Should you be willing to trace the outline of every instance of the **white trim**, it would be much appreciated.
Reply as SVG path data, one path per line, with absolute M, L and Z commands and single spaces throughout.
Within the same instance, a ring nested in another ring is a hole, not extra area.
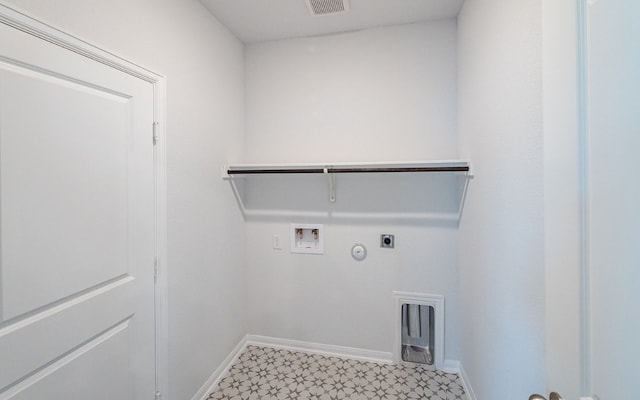
M 218 367 L 193 397 L 192 400 L 205 400 L 206 396 L 213 391 L 221 379 L 229 370 L 237 360 L 248 344 L 247 339 L 245 335 Z
M 472 388 L 471 383 L 462 365 L 460 363 L 459 368 L 459 376 L 461 381 L 468 400 L 477 400 L 475 393 Z
M 71 35 L 49 24 L 34 18 L 4 0 L 0 0 L 0 22 L 38 38 L 145 81 L 153 85 L 154 91 L 154 120 L 158 123 L 156 130 L 158 140 L 155 150 L 154 162 L 155 178 L 155 202 L 156 254 L 158 265 L 158 276 L 155 288 L 156 359 L 156 390 L 166 396 L 168 392 L 168 338 L 167 265 L 167 237 L 166 166 L 166 97 L 165 90 L 166 84 L 164 76 L 118 56 Z
M 432 306 L 435 312 L 435 316 L 434 321 L 435 325 L 435 344 L 434 367 L 442 371 L 445 367 L 444 356 L 444 300 L 444 296 L 428 294 L 393 291 L 394 316 L 394 341 L 392 344 L 394 362 L 400 364 L 404 363 L 401 359 L 402 324 L 401 313 L 402 304 L 414 304 Z
M 163 76 L 96 46 L 90 43 L 61 30 L 43 21 L 30 16 L 25 12 L 4 0 L 0 0 L 0 22 L 31 35 L 103 64 L 153 84 L 164 78 Z
M 460 361 L 456 360 L 452 360 L 446 359 L 443 363 L 442 371 L 446 373 L 459 374 L 460 370 Z
M 157 390 L 164 394 L 164 399 L 168 399 L 169 387 L 169 361 L 168 346 L 169 342 L 168 299 L 168 256 L 167 187 L 166 104 L 166 79 L 162 76 L 154 85 L 154 120 L 158 123 L 156 129 L 157 140 L 155 147 L 155 185 L 156 195 L 155 202 L 156 224 L 156 245 L 157 273 L 155 289 L 156 303 L 156 341 L 157 345 L 156 358 L 156 368 Z
M 586 0 L 577 0 L 577 81 L 578 111 L 579 172 L 580 198 L 580 245 L 581 249 L 580 258 L 580 316 L 581 330 L 580 345 L 581 367 L 580 376 L 581 394 L 591 393 L 591 328 L 590 316 L 591 312 L 590 299 L 590 193 L 590 155 L 589 122 L 588 63 L 588 8 Z
M 252 345 L 304 352 L 342 358 L 353 359 L 363 361 L 390 364 L 392 363 L 392 353 L 379 351 L 316 343 L 270 337 L 255 335 L 247 335 L 247 345 Z

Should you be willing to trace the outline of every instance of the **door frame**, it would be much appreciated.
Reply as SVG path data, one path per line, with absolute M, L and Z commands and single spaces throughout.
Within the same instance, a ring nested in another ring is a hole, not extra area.
M 558 391 L 567 399 L 591 400 L 590 324 L 590 255 L 589 186 L 588 79 L 588 24 L 587 11 L 589 0 L 572 0 L 568 1 L 542 0 L 543 111 L 545 196 L 544 204 L 545 226 L 545 328 L 547 392 Z
M 580 269 L 580 341 L 581 373 L 580 384 L 581 399 L 588 400 L 592 394 L 591 341 L 591 252 L 590 245 L 591 241 L 590 202 L 590 151 L 589 128 L 588 53 L 588 6 L 589 0 L 576 0 L 577 48 L 577 105 L 578 133 L 580 197 L 580 244 L 581 250 L 579 271 Z
M 167 273 L 167 190 L 166 167 L 166 77 L 151 70 L 100 48 L 30 16 L 4 0 L 0 0 L 0 23 L 4 24 L 88 58 L 147 82 L 153 86 L 154 127 L 149 127 L 150 141 L 154 140 L 154 181 L 155 251 L 156 263 L 154 296 L 155 298 L 155 316 L 156 366 L 155 371 L 156 399 L 166 398 L 168 391 L 168 318 Z

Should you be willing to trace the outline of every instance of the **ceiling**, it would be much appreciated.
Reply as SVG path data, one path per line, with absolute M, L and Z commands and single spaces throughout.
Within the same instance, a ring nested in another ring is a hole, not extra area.
M 464 0 L 350 0 L 350 11 L 341 14 L 322 16 L 312 16 L 305 0 L 200 0 L 208 9 L 244 43 L 251 43 L 297 37 L 313 36 L 385 26 L 411 23 L 428 20 L 451 18 L 457 16 Z

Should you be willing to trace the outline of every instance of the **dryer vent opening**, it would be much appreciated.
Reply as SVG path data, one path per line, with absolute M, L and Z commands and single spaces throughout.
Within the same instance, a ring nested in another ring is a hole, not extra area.
M 313 16 L 325 16 L 339 14 L 348 12 L 350 9 L 349 0 L 306 0 L 307 5 L 310 11 Z
M 402 328 L 401 357 L 403 361 L 430 365 L 434 365 L 435 327 L 435 311 L 433 306 L 417 304 L 402 304 Z

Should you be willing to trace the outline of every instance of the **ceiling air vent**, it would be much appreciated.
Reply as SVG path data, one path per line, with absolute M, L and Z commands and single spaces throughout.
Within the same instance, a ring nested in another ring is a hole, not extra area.
M 349 0 L 306 0 L 307 4 L 312 15 L 317 16 L 324 16 L 331 15 L 348 12 L 350 9 L 349 4 Z

